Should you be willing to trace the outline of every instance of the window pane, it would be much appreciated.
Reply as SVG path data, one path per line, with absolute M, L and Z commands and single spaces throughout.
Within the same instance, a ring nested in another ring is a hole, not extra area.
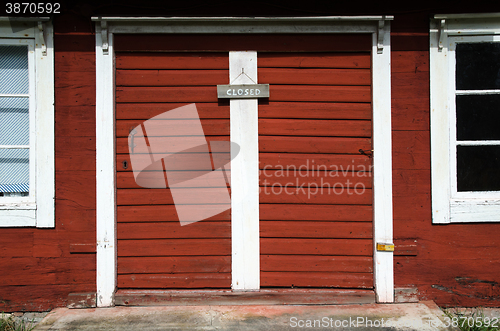
M 0 145 L 29 145 L 29 98 L 0 98 Z
M 470 191 L 496 191 L 500 190 L 500 146 L 457 146 L 457 189 L 459 192 Z
M 461 90 L 500 89 L 500 43 L 457 43 L 456 50 L 456 89 Z
M 456 102 L 457 130 L 457 140 L 500 140 L 500 95 L 456 95 Z
M 27 46 L 0 46 L 0 94 L 29 94 L 29 83 L 28 60 L 28 51 Z
M 29 191 L 29 149 L 2 149 L 0 152 L 0 192 L 2 196 L 19 195 L 10 193 L 26 193 L 21 195 L 26 195 Z

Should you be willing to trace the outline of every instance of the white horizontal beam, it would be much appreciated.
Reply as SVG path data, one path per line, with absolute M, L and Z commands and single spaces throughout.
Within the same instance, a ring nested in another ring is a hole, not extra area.
M 451 222 L 471 223 L 476 222 L 500 222 L 500 199 L 478 199 L 450 200 Z
M 372 33 L 377 31 L 380 21 L 391 21 L 394 16 L 330 16 L 328 17 L 264 17 L 252 18 L 244 17 L 240 18 L 234 17 L 208 17 L 204 18 L 196 17 L 92 17 L 94 21 L 108 22 L 110 32 L 115 33 L 178 33 L 215 34 L 219 33 L 230 34 L 245 33 L 249 34 L 262 33 L 344 33 Z
M 135 21 L 143 21 L 152 22 L 156 21 L 165 22 L 205 22 L 209 21 L 218 22 L 249 22 L 253 23 L 256 22 L 260 23 L 265 21 L 280 22 L 301 22 L 324 21 L 328 22 L 333 21 L 370 21 L 389 20 L 393 20 L 395 16 L 323 16 L 319 17 L 202 17 L 204 18 L 198 17 L 92 17 L 92 21 L 124 21 L 128 22 Z
M 434 15 L 435 20 L 436 19 L 465 19 L 484 18 L 496 18 L 500 17 L 500 13 L 472 13 L 470 14 L 438 14 Z
M 34 203 L 24 202 L 19 200 L 19 197 L 5 197 L 1 198 L 5 201 L 1 206 L 0 204 L 0 210 L 36 210 L 37 208 L 36 204 Z M 17 200 L 19 202 L 14 202 Z
M 332 23 L 319 22 L 315 24 L 296 23 L 288 25 L 276 24 L 270 22 L 257 25 L 255 23 L 247 24 L 243 22 L 235 22 L 235 24 L 225 24 L 223 25 L 219 22 L 210 22 L 200 23 L 192 22 L 173 24 L 175 22 L 170 22 L 166 24 L 159 23 L 155 25 L 148 22 L 129 22 L 122 24 L 119 22 L 109 23 L 109 31 L 113 33 L 131 34 L 135 33 L 168 34 L 182 33 L 197 34 L 264 34 L 268 33 L 291 34 L 314 34 L 337 33 L 372 33 L 376 31 L 378 26 L 375 22 L 367 22 L 361 25 L 359 22 L 340 22 Z
M 36 226 L 36 210 L 32 209 L 26 209 L 24 210 L 2 210 L 0 217 L 0 227 L 14 227 L 12 226 L 21 227 L 31 227 Z

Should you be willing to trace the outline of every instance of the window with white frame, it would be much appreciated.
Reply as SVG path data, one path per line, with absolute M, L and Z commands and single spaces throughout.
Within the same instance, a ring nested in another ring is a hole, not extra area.
M 431 116 L 431 158 L 433 223 L 470 222 L 500 222 L 500 35 L 500 14 L 476 14 L 474 15 L 436 15 L 431 27 L 430 40 Z
M 34 172 L 33 162 L 29 162 L 30 154 L 34 154 L 33 136 L 34 112 L 30 112 L 30 108 L 34 108 L 33 102 L 34 96 L 34 67 L 33 63 L 34 51 L 34 40 L 13 39 L 9 40 L 0 40 L 0 196 L 6 202 L 28 203 L 34 201 L 34 185 L 29 186 L 34 180 L 33 176 Z
M 50 23 L 30 19 L 0 18 L 0 226 L 23 226 L 54 227 L 54 89 L 52 31 Z

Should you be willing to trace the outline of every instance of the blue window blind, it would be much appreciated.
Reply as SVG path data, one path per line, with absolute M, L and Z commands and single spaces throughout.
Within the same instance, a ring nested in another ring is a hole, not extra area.
M 29 81 L 28 58 L 28 50 L 26 46 L 0 46 L 0 196 L 27 196 L 29 192 L 29 174 L 30 170 L 29 149 L 30 138 L 29 117 Z

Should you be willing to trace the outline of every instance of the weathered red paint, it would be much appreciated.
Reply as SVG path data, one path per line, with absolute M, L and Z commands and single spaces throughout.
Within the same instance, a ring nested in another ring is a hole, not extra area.
M 430 195 L 429 70 L 428 34 L 430 14 L 443 10 L 427 9 L 418 13 L 396 13 L 391 28 L 394 234 L 395 250 L 395 287 L 411 288 L 411 299 L 435 300 L 439 305 L 500 306 L 500 247 L 499 224 L 470 224 L 432 225 Z M 39 311 L 78 302 L 95 292 L 95 129 L 95 37 L 88 17 L 67 13 L 55 17 L 56 203 L 56 229 L 2 228 L 0 238 L 1 266 L 0 311 Z M 327 249 L 321 245 L 291 242 L 291 238 L 265 239 L 263 245 L 280 251 L 283 255 L 266 254 L 262 259 L 263 283 L 272 286 L 305 284 L 311 276 L 331 277 L 336 270 L 343 270 L 356 275 L 348 285 L 363 286 L 370 282 L 365 276 L 371 272 L 370 243 L 367 238 L 373 211 L 372 205 L 311 205 L 275 203 L 260 205 L 261 227 L 265 236 L 275 236 L 278 228 L 273 222 L 303 223 L 306 218 L 309 239 L 314 239 L 324 222 L 332 222 L 339 226 L 338 240 L 353 240 L 343 222 L 351 222 L 353 232 L 364 238 L 356 256 L 287 255 L 287 248 Z M 199 102 L 198 109 L 202 120 L 216 120 L 206 128 L 212 139 L 228 139 L 229 104 L 213 98 L 213 87 L 202 86 L 178 102 L 148 104 L 141 93 L 127 95 L 134 79 L 122 77 L 122 70 L 228 70 L 227 53 L 123 53 L 116 59 L 118 88 L 117 95 L 120 100 L 134 100 L 134 104 L 116 103 L 118 156 L 127 153 L 126 136 L 131 125 L 189 102 Z M 176 272 L 176 283 L 188 270 L 200 272 L 200 286 L 218 284 L 230 287 L 230 243 L 228 237 L 229 211 L 215 216 L 210 221 L 225 229 L 220 232 L 224 238 L 213 247 L 212 242 L 206 242 L 218 255 L 200 257 L 191 255 L 177 256 L 119 257 L 120 286 L 135 286 L 131 280 L 133 274 L 154 275 Z M 323 102 L 308 102 L 304 95 L 291 94 L 282 86 L 272 90 L 271 104 L 259 103 L 260 120 L 278 118 L 286 112 L 287 120 L 310 118 L 317 120 L 371 120 L 370 103 L 352 103 L 330 97 L 329 92 L 343 89 L 320 89 Z M 302 52 L 293 58 L 284 53 L 268 53 L 258 59 L 264 75 L 258 81 L 272 80 L 277 68 L 300 68 L 359 69 L 360 73 L 347 91 L 350 101 L 358 97 L 367 98 L 371 93 L 364 84 L 371 59 L 359 51 L 351 53 L 318 53 Z M 356 146 L 368 151 L 372 141 L 364 129 L 364 134 L 349 141 L 328 137 L 318 137 L 306 142 L 292 136 L 282 137 L 260 136 L 260 153 L 293 153 L 356 154 Z M 171 223 L 161 224 L 163 219 L 176 217 L 174 205 L 143 206 L 118 206 L 120 235 L 152 237 L 158 226 L 171 230 Z M 133 305 L 168 303 L 172 294 L 141 294 L 118 291 L 117 303 Z M 161 46 L 173 42 L 179 50 L 192 49 L 202 51 L 227 45 L 227 36 L 206 40 L 195 45 L 190 37 L 183 40 L 169 36 Z M 333 51 L 347 50 L 354 45 L 370 48 L 371 38 L 354 39 L 350 35 L 337 44 L 328 39 L 308 39 L 314 47 L 329 47 Z M 157 50 L 159 44 L 140 36 L 117 38 L 117 46 L 134 50 Z M 261 48 L 276 51 L 289 50 L 311 36 L 275 46 L 267 39 Z M 131 172 L 117 172 L 118 189 L 135 189 Z M 277 273 L 295 271 L 304 272 L 306 262 L 314 261 L 314 270 L 297 278 L 282 278 Z M 194 302 L 236 302 L 210 293 L 203 293 Z M 308 302 L 329 303 L 333 296 L 307 292 Z M 302 290 L 293 289 L 274 302 L 293 303 Z M 140 276 L 144 286 L 158 286 L 158 278 Z M 455 8 L 459 12 L 485 11 L 489 8 L 467 8 L 461 5 Z M 334 303 L 349 302 L 349 293 L 341 292 Z M 171 88 L 144 87 L 149 94 Z M 212 129 L 216 124 L 226 128 L 223 135 Z M 284 244 L 274 248 L 272 240 L 284 240 Z M 206 277 L 219 274 L 216 283 L 208 281 Z M 310 77 L 330 80 L 309 71 Z M 262 40 L 260 35 L 251 42 L 256 46 Z M 271 120 L 261 129 L 274 128 Z M 193 285 L 185 281 L 177 283 L 180 287 Z M 227 76 L 221 75 L 221 84 L 227 84 Z M 164 238 L 166 248 L 174 238 Z M 380 12 L 389 13 L 393 10 L 379 8 Z M 157 81 L 163 83 L 164 76 L 158 75 Z M 289 102 L 290 95 L 300 102 Z M 178 228 L 173 235 L 183 236 Z M 240 42 L 236 48 L 249 46 Z M 200 229 L 209 236 L 215 233 Z M 135 244 L 141 239 L 129 238 Z M 294 75 L 287 73 L 289 81 Z
M 59 35 L 56 25 L 55 44 L 55 132 L 56 136 L 55 155 L 56 200 L 55 229 L 16 228 L 2 228 L 0 239 L 0 266 L 1 272 L 0 299 L 0 311 L 42 311 L 66 305 L 68 294 L 76 292 L 96 292 L 95 269 L 96 265 L 95 250 L 75 248 L 80 244 L 95 243 L 95 68 L 94 37 L 92 33 Z
M 484 223 L 468 224 L 433 225 L 431 220 L 429 104 L 429 82 L 428 21 L 421 15 L 415 14 L 409 17 L 397 16 L 392 26 L 392 103 L 393 157 L 394 235 L 396 246 L 395 255 L 395 287 L 417 287 L 419 300 L 433 300 L 440 306 L 500 306 L 500 255 L 499 251 L 500 241 L 498 234 L 500 224 L 488 224 Z M 398 254 L 398 244 L 402 241 Z M 410 251 L 407 243 L 412 243 Z M 413 33 L 402 33 L 409 30 Z

